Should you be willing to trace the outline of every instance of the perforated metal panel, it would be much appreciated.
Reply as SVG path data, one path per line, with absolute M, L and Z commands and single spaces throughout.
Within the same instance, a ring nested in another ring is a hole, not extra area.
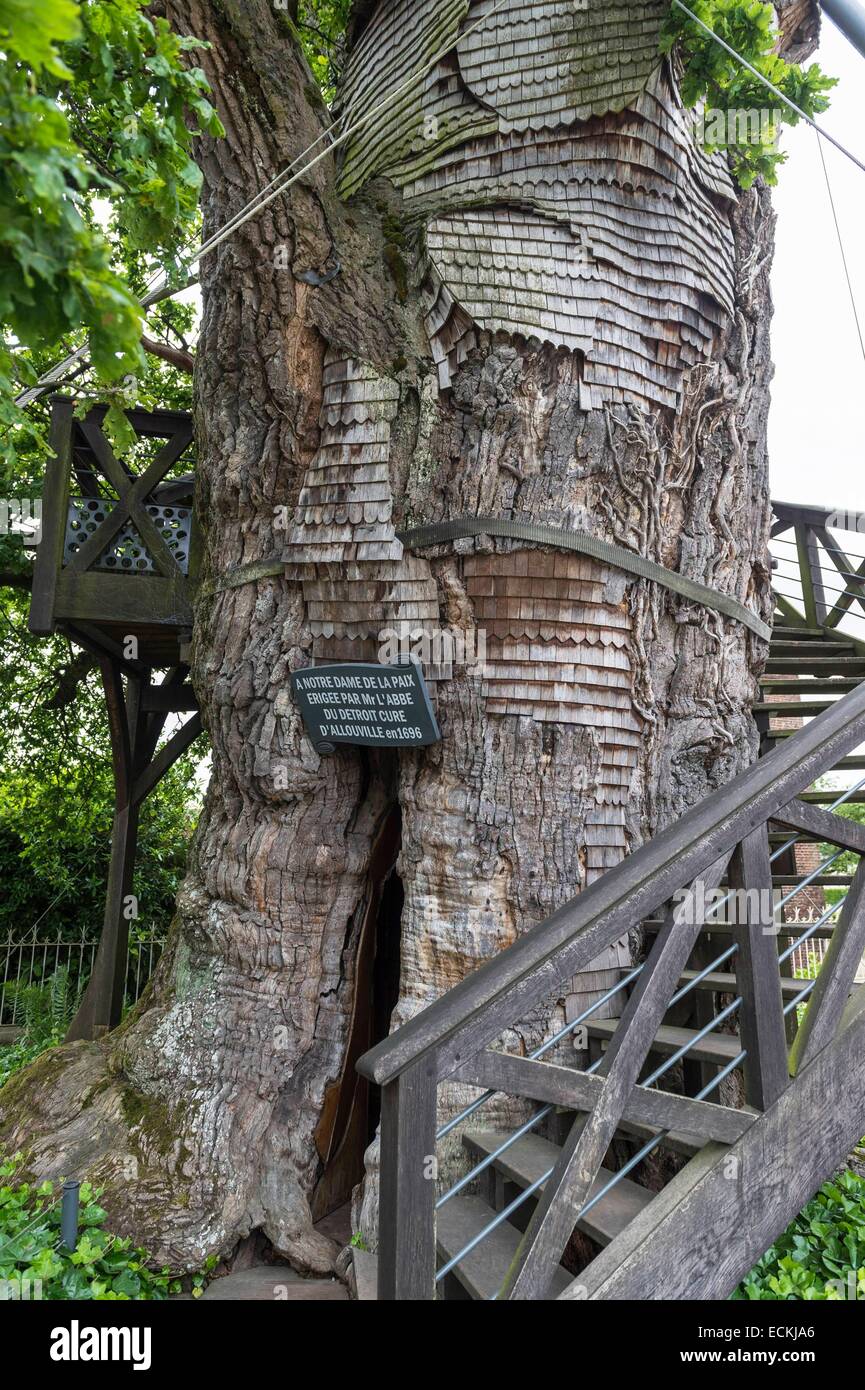
M 159 573 L 133 522 L 129 522 L 123 526 L 103 552 L 87 569 L 95 571 L 122 572 L 141 575 Z M 114 505 L 108 500 L 88 498 L 70 498 L 69 502 L 64 550 L 64 564 L 68 563 L 111 511 Z M 145 510 L 152 519 L 184 575 L 188 575 L 191 516 L 191 508 L 146 504 Z

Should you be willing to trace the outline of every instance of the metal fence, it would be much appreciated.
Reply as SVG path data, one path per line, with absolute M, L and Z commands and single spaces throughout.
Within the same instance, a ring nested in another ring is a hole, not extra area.
M 13 929 L 0 936 L 0 1026 L 14 1026 L 22 1023 L 21 987 L 44 985 L 61 967 L 68 971 L 70 992 L 73 996 L 82 993 L 91 972 L 99 940 L 84 932 L 75 940 L 61 934 L 38 936 L 28 933 L 18 937 Z M 135 1002 L 142 993 L 164 947 L 164 937 L 155 933 L 138 932 L 130 942 L 127 964 L 126 998 L 129 1003 Z

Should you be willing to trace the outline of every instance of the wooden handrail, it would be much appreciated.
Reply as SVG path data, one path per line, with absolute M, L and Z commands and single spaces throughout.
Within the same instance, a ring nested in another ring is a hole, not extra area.
M 854 604 L 865 613 L 865 561 L 858 553 L 851 559 L 827 528 L 865 535 L 865 513 L 840 510 L 833 511 L 809 505 L 772 502 L 776 520 L 771 531 L 773 539 L 792 531 L 795 537 L 796 558 L 804 612 L 800 612 L 783 592 L 776 593 L 776 605 L 792 625 L 821 628 L 830 636 Z M 864 641 L 845 632 L 843 637 L 861 653 L 865 647 Z M 840 577 L 844 587 L 840 590 L 823 577 L 827 574 L 832 578 Z M 831 564 L 821 563 L 821 553 Z
M 834 529 L 854 531 L 865 535 L 865 513 L 854 512 L 846 508 L 825 508 L 809 504 L 799 504 L 773 500 L 771 506 L 777 520 L 787 522 L 791 525 L 800 524 L 808 526 L 825 526 L 831 522 Z M 841 526 L 837 520 L 842 517 L 850 521 L 853 525 Z
M 358 1060 L 357 1071 L 378 1084 L 386 1085 L 406 1071 L 434 1058 L 438 1078 L 447 1077 L 537 1003 L 599 955 L 604 948 L 653 912 L 724 853 L 728 852 L 865 739 L 865 683 L 809 723 L 803 729 L 687 812 L 676 824 L 663 831 L 506 949 Z

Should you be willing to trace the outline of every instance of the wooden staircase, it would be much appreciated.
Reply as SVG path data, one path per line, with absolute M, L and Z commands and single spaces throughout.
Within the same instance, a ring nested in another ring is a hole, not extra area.
M 865 1132 L 865 986 L 855 982 L 865 947 L 865 868 L 853 874 L 832 869 L 841 853 L 865 854 L 865 827 L 836 813 L 837 802 L 865 802 L 865 644 L 836 630 L 814 571 L 826 542 L 794 510 L 804 612 L 781 599 L 756 715 L 762 738 L 761 758 L 749 768 L 360 1060 L 359 1070 L 383 1087 L 379 1299 L 705 1299 L 726 1297 Z M 614 991 L 619 1017 L 600 1017 L 598 1002 L 529 1059 L 496 1051 L 496 1038 L 614 941 L 642 923 L 648 956 Z M 459 1131 L 469 1175 L 438 1194 L 429 1169 L 437 1140 Z M 499 1091 L 539 1107 L 513 1135 L 484 1126 L 483 1101 Z M 456 1081 L 482 1087 L 483 1095 L 436 1132 L 438 1086 Z M 818 979 L 796 978 L 805 942 L 830 942 Z M 812 921 L 791 922 L 791 906 L 807 891 Z M 821 893 L 830 886 L 847 893 L 839 912 L 825 906 Z M 713 888 L 731 897 L 719 910 L 702 910 Z M 802 845 L 836 846 L 803 866 Z M 822 778 L 845 773 L 848 787 L 826 791 Z M 645 1164 L 655 1152 L 667 1155 L 663 1164 Z

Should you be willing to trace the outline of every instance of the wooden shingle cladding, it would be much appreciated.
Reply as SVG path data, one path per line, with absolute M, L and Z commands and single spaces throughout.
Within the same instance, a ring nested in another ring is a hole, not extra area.
M 305 476 L 286 550 L 286 561 L 295 565 L 353 561 L 390 561 L 402 558 L 402 546 L 395 536 L 389 472 L 391 422 L 395 417 L 399 395 L 397 384 L 360 364 L 331 354 L 325 364 L 320 446 Z
M 465 556 L 460 566 L 477 627 L 487 635 L 484 677 L 485 708 L 489 715 L 527 717 L 542 723 L 581 727 L 587 731 L 587 754 L 582 772 L 585 790 L 596 804 L 587 817 L 585 863 L 587 884 L 627 852 L 625 813 L 637 767 L 643 724 L 633 707 L 630 616 L 624 600 L 610 600 L 612 572 L 594 560 L 580 556 L 535 550 L 515 550 L 504 553 Z
M 583 358 L 581 407 L 587 409 L 632 398 L 652 406 L 677 407 L 685 370 L 710 356 L 714 340 L 732 310 L 734 249 L 729 214 L 735 196 L 723 155 L 706 156 L 680 106 L 670 65 L 657 55 L 665 3 L 576 8 L 559 0 L 507 4 L 494 14 L 492 0 L 387 0 L 379 5 L 349 66 L 342 101 L 347 120 L 368 116 L 370 122 L 348 143 L 342 173 L 342 193 L 355 193 L 372 176 L 384 174 L 401 188 L 407 211 L 427 225 L 430 306 L 427 327 L 443 390 L 474 343 L 476 327 L 565 347 Z M 465 35 L 448 56 L 386 110 L 372 115 L 389 82 L 399 85 L 460 33 Z
M 438 605 L 435 582 L 425 559 L 405 554 L 395 532 L 389 468 L 391 429 L 400 393 L 395 383 L 364 364 L 331 354 L 325 364 L 320 445 L 306 472 L 284 552 L 288 576 L 301 580 L 316 660 L 374 660 L 383 630 L 405 630 L 438 625 Z
M 472 132 L 496 132 L 498 122 L 494 113 L 474 103 L 466 103 L 454 59 L 443 61 L 424 83 L 407 86 L 411 77 L 456 39 L 471 0 L 397 0 L 390 4 L 379 4 L 354 52 L 343 81 L 339 108 L 347 126 L 363 118 L 365 125 L 347 142 L 340 187 L 344 197 L 355 193 L 370 179 L 384 173 L 398 183 L 404 169 L 416 169 Z M 430 103 L 427 92 L 435 93 Z
M 427 634 L 447 627 L 445 594 L 439 591 L 438 573 L 446 564 L 468 600 L 474 630 L 470 651 L 486 651 L 484 663 L 470 674 L 481 681 L 485 713 L 586 730 L 585 791 L 594 808 L 588 812 L 584 873 L 589 883 L 627 851 L 625 815 L 643 731 L 631 697 L 630 619 L 620 575 L 589 557 L 508 544 L 491 553 L 467 552 L 431 560 L 403 551 L 393 527 L 393 502 L 387 477 L 389 431 L 396 398 L 394 384 L 358 362 L 332 360 L 327 363 L 320 449 L 307 470 L 285 551 L 288 575 L 300 581 L 316 660 L 376 660 L 384 633 Z M 454 673 L 427 667 L 431 680 Z
M 627 106 L 639 95 L 657 63 L 659 26 L 668 9 L 663 0 L 651 0 L 641 5 L 627 2 L 585 7 L 545 0 L 527 6 L 523 0 L 510 0 L 497 10 L 494 0 L 479 0 L 468 8 L 469 24 L 484 18 L 484 23 L 461 41 L 458 50 L 461 72 L 472 93 L 497 111 L 504 122 L 517 128 L 566 125 Z
M 347 144 L 341 186 L 344 196 L 355 192 L 370 178 L 383 173 L 401 185 L 456 144 L 478 134 L 497 134 L 510 129 L 556 127 L 624 108 L 639 96 L 658 61 L 658 35 L 667 7 L 663 0 L 651 0 L 639 7 L 625 2 L 593 12 L 558 0 L 513 0 L 493 14 L 494 0 L 386 0 L 378 6 L 352 56 L 340 93 L 340 110 L 349 124 L 363 118 L 367 123 Z M 405 85 L 441 51 L 458 40 L 461 32 L 465 36 L 419 84 Z M 379 111 L 385 93 L 404 87 L 400 97 Z M 483 20 L 475 32 L 465 32 Z

